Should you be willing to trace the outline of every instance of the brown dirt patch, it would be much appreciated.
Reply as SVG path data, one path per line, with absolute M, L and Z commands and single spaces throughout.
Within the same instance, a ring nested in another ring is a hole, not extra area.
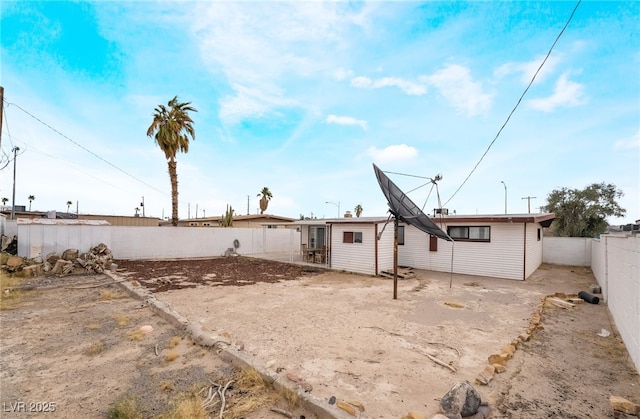
M 239 256 L 240 257 L 225 257 L 205 259 L 192 259 L 152 261 L 142 261 L 120 260 L 116 261 L 119 273 L 124 274 L 131 280 L 136 280 L 153 292 L 159 292 L 203 286 L 242 286 L 253 285 L 257 283 L 272 283 L 295 280 L 307 276 L 326 272 L 321 268 L 313 267 Z

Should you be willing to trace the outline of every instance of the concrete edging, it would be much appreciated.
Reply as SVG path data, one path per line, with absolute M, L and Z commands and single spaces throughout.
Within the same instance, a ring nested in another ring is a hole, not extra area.
M 215 340 L 210 336 L 203 332 L 199 324 L 190 322 L 187 318 L 174 310 L 167 304 L 159 300 L 149 291 L 143 287 L 135 285 L 111 271 L 103 272 L 108 276 L 119 286 L 125 290 L 130 297 L 142 301 L 147 304 L 151 311 L 161 317 L 179 330 L 188 332 L 194 342 L 205 347 L 221 347 L 219 354 L 221 358 L 239 368 L 254 368 L 266 382 L 271 383 L 277 391 L 287 390 L 296 393 L 303 408 L 316 415 L 321 419 L 351 419 L 355 417 L 329 404 L 327 400 L 322 400 L 290 384 L 286 379 L 258 364 L 254 358 L 248 353 L 235 349 L 225 342 Z

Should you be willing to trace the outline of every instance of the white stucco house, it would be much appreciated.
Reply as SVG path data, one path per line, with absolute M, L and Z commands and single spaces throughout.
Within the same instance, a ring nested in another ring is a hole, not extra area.
M 536 270 L 542 262 L 543 227 L 548 227 L 555 217 L 554 213 L 536 214 L 472 215 L 445 215 L 431 218 L 441 229 L 455 240 L 451 242 L 438 239 L 404 223 L 399 223 L 398 265 L 421 269 L 520 280 L 524 280 Z M 301 249 L 326 255 L 320 260 L 330 268 L 371 275 L 376 275 L 393 269 L 393 241 L 394 229 L 392 220 L 387 225 L 388 217 L 362 217 L 296 221 L 301 231 Z

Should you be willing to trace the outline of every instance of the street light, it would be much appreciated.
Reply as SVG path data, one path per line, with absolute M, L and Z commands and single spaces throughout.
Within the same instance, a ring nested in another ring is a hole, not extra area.
M 324 202 L 327 204 L 331 204 L 337 206 L 338 212 L 338 218 L 340 218 L 340 202 L 338 201 L 337 203 L 329 201 Z
M 15 221 L 15 199 L 16 177 L 16 168 L 17 152 L 21 149 L 17 146 L 12 149 L 14 153 L 14 161 L 13 182 L 13 189 L 12 202 L 12 206 L 11 219 Z
M 500 182 L 504 185 L 505 195 L 505 201 L 504 205 L 505 209 L 505 214 L 507 214 L 507 186 L 504 181 L 502 181 Z

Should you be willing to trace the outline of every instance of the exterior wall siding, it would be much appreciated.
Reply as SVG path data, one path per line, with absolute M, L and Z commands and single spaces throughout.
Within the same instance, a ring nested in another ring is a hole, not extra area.
M 523 235 L 524 229 L 523 224 L 500 223 L 491 225 L 491 242 L 472 242 L 458 241 L 453 243 L 438 239 L 438 249 L 435 253 L 428 250 L 428 236 L 411 226 L 405 228 L 405 244 L 402 248 L 401 256 L 402 264 L 416 268 L 447 272 L 451 271 L 451 252 L 454 251 L 453 273 L 488 276 L 510 279 L 523 280 L 523 260 L 524 242 Z M 479 226 L 488 225 L 485 223 L 450 224 L 450 225 Z M 536 241 L 536 245 L 541 247 L 541 243 Z M 418 245 L 416 249 L 412 247 L 414 243 Z M 412 242 L 407 242 L 408 237 Z M 447 226 L 442 227 L 445 231 Z
M 429 250 L 429 235 L 411 226 L 405 226 L 405 238 L 404 245 L 399 246 L 399 265 L 413 267 L 419 269 L 431 270 L 431 253 Z M 438 242 L 438 248 L 440 251 L 440 246 L 443 241 Z
M 342 270 L 370 275 L 375 275 L 375 229 L 374 224 L 351 224 L 337 223 L 332 225 L 331 240 L 331 265 L 332 269 Z M 363 232 L 363 243 L 343 243 L 343 232 Z
M 536 223 L 528 223 L 526 229 L 526 254 L 524 279 L 528 278 L 539 267 L 542 262 L 543 242 L 544 239 L 542 233 L 542 229 L 540 225 Z M 540 229 L 540 241 L 538 241 L 538 229 Z
M 393 270 L 394 234 L 394 230 L 392 225 L 388 224 L 381 236 L 380 240 L 378 242 L 378 274 L 383 271 Z M 400 262 L 400 255 L 401 253 L 400 248 L 404 246 L 399 246 L 399 254 L 398 261 L 399 265 L 403 265 Z M 384 224 L 378 224 L 378 233 L 380 233 Z

